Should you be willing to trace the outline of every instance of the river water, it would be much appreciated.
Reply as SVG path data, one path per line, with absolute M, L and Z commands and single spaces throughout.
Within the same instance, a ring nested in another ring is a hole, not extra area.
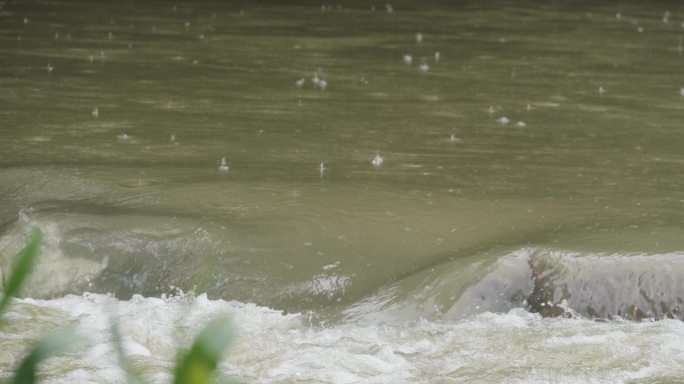
M 681 126 L 684 109 L 684 7 L 663 2 L 602 5 L 558 0 L 553 2 L 372 3 L 368 2 L 172 2 L 8 1 L 0 3 L 0 265 L 5 280 L 14 257 L 34 227 L 46 234 L 38 266 L 0 331 L 0 377 L 8 377 L 30 343 L 52 329 L 71 325 L 92 341 L 88 346 L 49 361 L 40 370 L 43 382 L 124 382 L 109 338 L 109 323 L 118 321 L 130 361 L 150 382 L 168 382 L 178 346 L 186 346 L 202 325 L 221 313 L 232 315 L 238 339 L 219 368 L 220 377 L 259 383 L 626 382 L 657 383 L 678 381 L 684 369 L 684 227 L 684 131 Z

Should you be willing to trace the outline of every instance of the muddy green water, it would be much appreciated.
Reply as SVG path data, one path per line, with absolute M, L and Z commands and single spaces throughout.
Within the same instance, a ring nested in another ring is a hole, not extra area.
M 670 380 L 684 369 L 684 339 L 680 322 L 624 323 L 621 319 L 681 319 L 684 300 L 684 129 L 684 7 L 672 3 L 494 2 L 338 2 L 166 2 L 6 1 L 0 3 L 0 263 L 4 278 L 31 228 L 39 227 L 47 234 L 40 263 L 0 340 L 9 347 L 0 356 L 0 372 L 7 375 L 29 341 L 54 324 L 78 324 L 98 340 L 93 362 L 76 353 L 47 371 L 45 379 L 90 382 L 123 381 L 104 329 L 87 327 L 88 317 L 105 322 L 109 311 L 129 320 L 131 353 L 154 382 L 167 380 L 173 354 L 167 344 L 184 310 L 180 302 L 193 301 L 201 319 L 222 311 L 235 311 L 246 340 L 224 364 L 223 374 L 249 382 L 617 382 Z M 188 291 L 206 295 L 188 299 Z

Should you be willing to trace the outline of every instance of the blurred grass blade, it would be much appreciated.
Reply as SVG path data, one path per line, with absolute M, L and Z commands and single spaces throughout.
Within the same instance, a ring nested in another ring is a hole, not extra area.
M 223 354 L 230 344 L 233 338 L 233 329 L 231 321 L 228 317 L 220 317 L 210 322 L 200 333 L 195 340 L 190 350 L 181 357 L 175 371 L 174 384 L 206 384 L 212 382 L 211 378 L 220 361 Z
M 36 382 L 36 373 L 38 364 L 48 358 L 56 355 L 75 347 L 85 343 L 85 339 L 76 335 L 73 331 L 68 329 L 59 331 L 47 336 L 35 343 L 30 353 L 24 359 L 17 370 L 14 377 L 11 382 L 13 384 L 32 384 Z
M 117 323 L 112 321 L 111 330 L 112 342 L 118 357 L 119 366 L 126 372 L 127 383 L 132 384 L 140 384 L 144 382 L 133 370 L 128 359 L 125 354 L 123 346 L 122 339 Z
M 0 315 L 4 312 L 12 297 L 17 295 L 24 281 L 32 271 L 43 237 L 42 232 L 36 228 L 33 232 L 28 243 L 16 256 L 14 260 L 14 266 L 10 276 L 8 282 L 4 288 L 4 293 L 0 302 Z

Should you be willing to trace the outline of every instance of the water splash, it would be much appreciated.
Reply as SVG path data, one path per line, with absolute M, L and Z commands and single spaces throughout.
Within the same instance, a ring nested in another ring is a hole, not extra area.
M 218 167 L 218 170 L 222 172 L 226 172 L 229 170 L 229 166 L 228 166 L 226 161 L 226 157 L 222 157 L 222 158 Z
M 383 159 L 380 155 L 379 150 L 376 153 L 376 154 L 372 161 L 372 165 L 375 167 L 379 167 L 383 164 L 384 160 Z

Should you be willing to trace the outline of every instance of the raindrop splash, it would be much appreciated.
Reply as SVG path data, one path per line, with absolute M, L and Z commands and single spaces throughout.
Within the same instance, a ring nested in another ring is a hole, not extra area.
M 372 164 L 374 167 L 378 167 L 382 165 L 384 161 L 383 159 L 380 155 L 379 150 L 378 150 L 373 160 L 372 159 Z
M 218 170 L 222 172 L 226 172 L 229 170 L 229 166 L 228 166 L 226 161 L 226 157 L 222 157 L 222 158 L 218 167 Z

